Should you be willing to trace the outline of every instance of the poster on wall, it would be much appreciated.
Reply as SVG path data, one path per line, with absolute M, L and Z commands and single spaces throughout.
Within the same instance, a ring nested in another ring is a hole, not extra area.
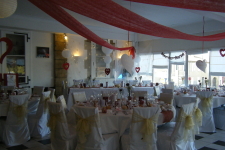
M 13 86 L 18 87 L 18 74 L 4 74 L 4 85 L 7 86 Z
M 36 52 L 36 57 L 41 58 L 49 58 L 50 56 L 49 51 L 49 47 L 37 47 Z

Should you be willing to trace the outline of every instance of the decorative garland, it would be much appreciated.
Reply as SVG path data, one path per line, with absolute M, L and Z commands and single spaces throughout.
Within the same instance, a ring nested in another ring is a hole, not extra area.
M 165 52 L 163 52 L 160 54 L 166 58 L 170 59 L 171 60 L 175 59 L 179 59 L 185 55 L 185 53 L 184 52 L 178 56 L 173 57 L 167 56 L 163 53 Z

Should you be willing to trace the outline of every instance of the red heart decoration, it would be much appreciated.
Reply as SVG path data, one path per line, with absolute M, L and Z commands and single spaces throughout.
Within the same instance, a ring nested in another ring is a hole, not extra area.
M 225 55 L 225 49 L 220 49 L 220 54 L 223 58 Z
M 69 63 L 64 63 L 63 66 L 64 69 L 67 70 L 68 70 L 68 69 L 70 65 Z
M 4 38 L 0 38 L 0 43 L 2 41 L 6 42 L 8 47 L 6 51 L 0 58 L 0 62 L 2 65 L 2 62 L 6 55 L 10 53 L 13 47 L 13 43 L 12 42 L 9 38 L 3 37 Z
M 110 71 L 110 68 L 105 68 L 105 74 L 108 75 L 109 75 Z
M 135 71 L 138 73 L 140 71 L 140 67 L 135 67 Z

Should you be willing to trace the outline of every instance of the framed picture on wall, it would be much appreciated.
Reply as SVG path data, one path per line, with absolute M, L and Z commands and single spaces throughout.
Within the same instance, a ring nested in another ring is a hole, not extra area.
M 41 58 L 49 58 L 50 56 L 49 51 L 49 47 L 37 47 L 36 52 L 36 57 Z
M 5 73 L 4 76 L 4 85 L 7 86 L 13 86 L 18 87 L 18 74 L 9 74 Z

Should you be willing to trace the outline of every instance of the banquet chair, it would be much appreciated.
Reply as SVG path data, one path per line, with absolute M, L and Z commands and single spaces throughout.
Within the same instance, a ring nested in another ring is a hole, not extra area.
M 9 105 L 9 109 L 6 120 L 1 120 L 0 125 L 1 123 L 1 128 L 0 130 L 2 130 L 1 135 L 1 137 L 4 143 L 8 146 L 13 146 L 22 144 L 28 141 L 30 138 L 29 130 L 27 122 L 27 105 L 29 97 L 28 93 L 23 95 L 10 95 L 9 98 L 10 102 Z
M 173 89 L 167 89 L 163 88 L 162 91 L 162 93 L 166 93 L 173 94 Z
M 76 119 L 76 130 L 78 141 L 77 145 L 76 150 L 84 149 L 85 150 L 118 150 L 119 148 L 119 137 L 118 133 L 101 135 L 103 134 L 102 133 L 99 115 L 98 108 L 93 107 L 75 106 L 74 108 Z M 88 131 L 85 129 L 89 129 Z
M 44 86 L 34 86 L 33 89 L 32 95 L 37 95 L 41 96 L 42 94 L 43 91 L 44 93 Z
M 154 94 L 152 95 L 157 96 L 159 97 L 161 92 L 160 93 L 160 88 L 158 86 L 154 86 L 153 90 L 154 88 Z
M 165 124 L 162 126 L 158 127 L 157 134 L 157 146 L 158 150 L 196 150 L 194 140 L 195 140 L 194 127 L 193 115 L 194 107 L 195 103 L 188 103 L 190 104 L 186 104 L 182 105 L 181 109 L 180 109 L 178 117 L 176 122 L 172 122 Z
M 51 131 L 51 137 L 50 135 L 51 143 L 51 149 L 54 150 L 75 150 L 77 141 L 76 140 L 76 136 L 75 127 L 67 123 L 67 120 L 65 115 L 63 106 L 59 103 L 53 102 L 51 102 L 49 100 L 48 105 L 50 117 L 48 124 L 47 124 Z
M 174 90 L 174 82 L 169 82 L 169 84 L 167 84 L 165 88 L 167 89 L 171 89 Z
M 68 111 L 67 105 L 65 99 L 63 95 L 62 95 L 58 96 L 58 97 L 56 101 L 57 103 L 61 103 L 61 104 L 63 108 L 65 113 L 66 113 L 67 115 Z
M 200 99 L 199 108 L 202 112 L 203 117 L 202 118 L 202 126 L 200 128 L 200 132 L 215 132 L 215 126 L 213 114 L 213 91 L 197 91 L 196 96 L 196 97 Z
M 41 138 L 49 134 L 50 132 L 50 131 L 46 124 L 47 124 L 48 118 L 48 109 L 47 102 L 50 101 L 50 91 L 46 91 L 48 92 L 43 92 L 38 107 L 36 114 L 29 114 L 28 117 L 28 123 L 31 137 L 37 138 Z
M 48 91 L 51 91 L 50 96 L 52 102 L 56 102 L 55 93 L 55 89 L 53 88 L 48 88 Z
M 157 150 L 157 142 L 156 144 L 157 136 L 157 126 L 158 116 L 161 110 L 159 107 L 135 107 L 133 110 L 131 127 L 129 133 L 126 133 L 122 135 L 121 140 L 121 146 L 122 150 Z M 149 129 L 148 127 L 149 125 Z
M 13 91 L 15 87 L 13 86 L 3 86 L 4 90 L 4 94 L 5 92 L 7 95 L 8 91 Z
M 201 125 L 202 127 L 202 113 L 200 109 L 199 110 L 198 106 L 200 102 L 200 100 L 201 99 L 197 98 L 195 103 L 194 106 L 193 118 L 195 123 L 194 129 L 194 133 L 197 134 L 199 134 L 199 129 Z
M 146 97 L 147 99 L 148 93 L 147 91 L 132 91 L 134 97 L 139 98 L 139 99 L 142 98 L 144 99 Z
M 167 104 L 173 104 L 173 94 L 165 93 L 160 93 L 160 101 L 162 101 Z
M 138 80 L 129 80 L 130 87 L 131 86 L 137 86 L 138 82 Z
M 150 86 L 151 80 L 143 80 L 142 83 L 143 81 L 143 86 Z
M 87 101 L 86 95 L 85 92 L 74 92 L 72 93 L 73 97 L 73 101 L 75 105 L 77 102 L 82 102 Z
M 35 114 L 36 114 L 40 100 L 40 97 L 31 97 L 28 104 L 28 115 Z

